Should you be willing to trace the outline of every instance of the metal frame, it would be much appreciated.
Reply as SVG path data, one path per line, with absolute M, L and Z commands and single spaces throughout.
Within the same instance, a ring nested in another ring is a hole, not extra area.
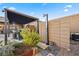
M 37 21 L 37 31 L 39 34 L 39 18 Z
M 37 19 L 36 22 L 37 20 L 37 31 L 39 34 L 39 19 L 28 15 L 23 14 L 13 11 L 9 10 L 5 8 L 4 9 L 3 11 L 5 15 L 5 45 L 7 45 L 8 35 L 9 34 L 7 30 L 9 30 L 8 26 L 9 27 L 8 21 L 7 23 L 8 20 L 7 15 L 7 10 L 13 12 L 18 13 L 16 14 L 20 14 L 26 17 L 26 16 L 30 18 Z
M 49 35 L 48 24 L 48 14 L 44 14 L 43 17 L 46 17 L 46 40 L 47 40 L 46 44 L 49 45 Z
M 7 33 L 8 33 L 7 30 L 8 30 L 7 27 L 8 23 L 7 22 L 7 13 L 6 9 L 4 9 L 5 15 L 5 45 L 7 45 L 7 38 L 8 40 Z

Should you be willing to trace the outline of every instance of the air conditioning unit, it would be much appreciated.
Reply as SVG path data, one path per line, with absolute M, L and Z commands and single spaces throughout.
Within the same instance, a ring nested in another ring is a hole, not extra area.
M 79 41 L 79 33 L 72 33 L 71 36 L 71 40 L 78 41 Z

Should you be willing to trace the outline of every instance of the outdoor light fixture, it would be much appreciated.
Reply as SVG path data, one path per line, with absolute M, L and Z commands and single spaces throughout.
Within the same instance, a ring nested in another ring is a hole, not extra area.
M 43 17 L 46 17 L 46 42 L 47 40 L 46 44 L 49 45 L 49 37 L 48 32 L 49 34 L 48 29 L 48 14 L 43 14 Z

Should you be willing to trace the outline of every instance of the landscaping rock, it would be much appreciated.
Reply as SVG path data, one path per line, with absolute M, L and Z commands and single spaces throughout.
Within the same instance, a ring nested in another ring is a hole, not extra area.
M 51 42 L 50 41 L 50 45 L 45 49 L 43 49 L 39 48 L 40 53 L 42 56 L 46 56 L 50 54 L 49 53 L 53 55 L 57 55 L 60 50 L 60 49 L 55 43 Z

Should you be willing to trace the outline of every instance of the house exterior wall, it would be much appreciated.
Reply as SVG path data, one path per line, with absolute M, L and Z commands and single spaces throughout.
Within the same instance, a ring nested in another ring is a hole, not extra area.
M 49 23 L 49 40 L 55 42 L 58 46 L 68 49 L 70 49 L 70 34 L 74 32 L 79 32 L 79 26 L 78 28 L 79 22 L 79 14 L 75 14 L 77 15 L 66 16 L 68 17 L 59 18 L 54 20 L 50 20 Z
M 9 24 L 10 28 L 10 29 L 14 29 L 16 25 L 17 29 L 21 29 L 22 27 L 22 25 L 20 24 L 15 24 L 15 26 L 12 25 L 14 24 Z
M 0 32 L 3 30 L 4 24 L 5 23 L 0 22 Z
M 3 31 L 4 31 L 5 24 L 3 23 L 5 22 L 0 22 L 0 32 Z M 16 24 L 16 26 L 18 29 L 23 27 L 21 26 L 23 25 L 18 24 Z M 14 28 L 12 24 L 9 24 L 11 30 L 12 29 Z

